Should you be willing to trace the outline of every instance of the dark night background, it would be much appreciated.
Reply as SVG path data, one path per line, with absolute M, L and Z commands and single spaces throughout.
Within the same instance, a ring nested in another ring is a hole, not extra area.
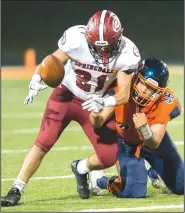
M 23 59 L 24 51 L 30 47 L 36 49 L 37 55 L 37 63 L 41 62 L 41 59 L 58 48 L 57 44 L 58 40 L 66 29 L 74 25 L 82 24 L 86 25 L 90 17 L 97 11 L 103 9 L 107 9 L 112 11 L 118 15 L 124 28 L 123 34 L 132 40 L 139 48 L 142 57 L 155 56 L 160 57 L 168 63 L 183 63 L 184 57 L 184 2 L 175 0 L 173 1 L 2 1 L 2 15 L 2 65 L 16 65 L 23 64 Z

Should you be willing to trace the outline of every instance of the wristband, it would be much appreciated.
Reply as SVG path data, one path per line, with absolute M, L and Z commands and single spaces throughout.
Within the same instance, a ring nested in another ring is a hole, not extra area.
M 33 73 L 32 80 L 40 83 L 41 81 L 41 76 L 40 75 L 35 73 L 34 75 Z
M 145 140 L 150 140 L 148 139 L 152 138 L 153 133 L 152 133 L 151 129 L 148 124 L 145 124 L 145 125 L 139 128 L 138 129 L 144 141 Z
M 110 96 L 106 98 L 104 98 L 104 106 L 107 107 L 112 107 L 116 105 L 116 98 L 115 100 L 114 96 Z

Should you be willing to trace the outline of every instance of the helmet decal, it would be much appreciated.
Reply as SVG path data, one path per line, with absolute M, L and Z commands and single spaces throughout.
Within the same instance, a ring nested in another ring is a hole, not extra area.
M 121 30 L 121 24 L 117 16 L 114 15 L 114 17 L 112 27 L 115 33 L 116 32 L 117 32 Z

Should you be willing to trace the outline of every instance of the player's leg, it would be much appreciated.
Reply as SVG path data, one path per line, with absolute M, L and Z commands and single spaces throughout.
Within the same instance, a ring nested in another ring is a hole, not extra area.
M 163 182 L 159 176 L 159 175 L 155 170 L 155 169 L 151 167 L 151 165 L 147 162 L 149 161 L 145 160 L 145 165 L 147 172 L 149 178 L 153 187 L 157 189 L 158 189 L 162 188 L 163 184 Z
M 58 93 L 62 93 L 59 89 L 55 89 L 52 94 L 47 104 L 45 112 L 42 121 L 39 133 L 37 138 L 34 144 L 31 148 L 26 155 L 21 167 L 20 171 L 14 183 L 12 188 L 6 196 L 1 198 L 1 206 L 7 206 L 16 205 L 20 199 L 24 189 L 29 180 L 38 168 L 42 160 L 45 155 L 52 147 L 59 137 L 62 132 L 70 121 L 68 114 L 69 107 L 66 101 L 63 103 L 52 100 L 56 95 L 58 98 Z
M 158 173 L 166 185 L 170 190 L 172 193 L 179 194 L 184 194 L 184 164 L 180 155 L 176 148 L 175 144 L 173 142 L 170 137 L 168 133 L 166 132 L 162 141 L 160 145 L 155 151 L 151 151 L 151 150 L 144 148 L 146 149 L 141 150 L 142 155 L 145 157 L 152 166 Z
M 100 189 L 106 189 L 106 188 L 115 195 L 120 198 L 140 198 L 145 197 L 147 188 L 147 174 L 144 163 L 144 159 L 140 158 L 136 158 L 134 154 L 135 150 L 136 149 L 131 146 L 123 144 L 119 144 L 119 151 L 118 158 L 119 166 L 117 167 L 120 172 L 120 174 L 109 179 L 103 174 L 97 173 L 99 172 L 93 173 L 92 171 L 91 178 L 91 189 L 93 192 L 100 193 Z
M 117 194 L 117 197 L 122 198 L 141 198 L 145 197 L 147 189 L 147 173 L 144 162 L 144 159 L 135 157 L 136 146 L 127 145 L 122 143 L 122 139 L 120 136 L 118 139 L 118 143 L 119 149 L 118 156 L 120 175 L 123 184 L 121 185 L 123 186 L 121 191 Z
M 104 169 L 113 166 L 116 162 L 118 150 L 117 141 L 117 136 L 116 129 L 114 121 L 111 120 L 108 122 L 101 128 L 97 130 L 93 128 L 92 124 L 90 123 L 88 118 L 86 123 L 82 125 L 82 127 L 85 133 L 91 142 L 94 148 L 95 152 L 95 153 L 88 157 L 87 161 L 87 165 L 90 171 L 91 170 L 95 170 Z
M 76 121 L 81 125 L 85 133 L 91 142 L 94 148 L 95 152 L 95 153 L 90 156 L 86 159 L 82 160 L 77 160 L 72 163 L 72 170 L 76 177 L 77 183 L 77 190 L 80 196 L 80 197 L 84 199 L 89 198 L 90 192 L 88 186 L 87 179 L 87 175 L 89 171 L 107 168 L 115 164 L 116 160 L 117 152 L 118 148 L 117 147 L 117 139 L 116 134 L 117 136 L 115 125 L 113 121 L 108 122 L 106 125 L 99 130 L 95 130 L 89 120 L 89 112 L 86 110 L 82 110 L 81 105 L 79 109 L 77 106 L 75 108 L 78 113 L 77 113 L 79 116 Z

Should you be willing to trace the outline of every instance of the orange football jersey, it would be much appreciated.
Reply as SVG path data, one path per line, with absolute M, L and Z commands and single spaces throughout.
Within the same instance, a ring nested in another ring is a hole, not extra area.
M 128 103 L 124 105 L 120 105 L 115 107 L 115 117 L 116 127 L 119 134 L 124 138 L 124 142 L 126 143 L 133 144 L 142 144 L 142 140 L 140 139 L 137 131 L 133 122 L 133 115 L 137 112 L 142 112 L 146 114 L 149 126 L 153 125 L 154 124 L 166 124 L 172 119 L 180 115 L 181 109 L 179 102 L 174 92 L 169 89 L 166 89 L 164 93 L 160 95 L 160 96 L 155 103 L 152 103 L 147 106 L 142 108 L 139 111 L 138 107 L 131 97 L 128 102 Z M 117 88 L 115 88 L 116 93 L 117 92 Z

